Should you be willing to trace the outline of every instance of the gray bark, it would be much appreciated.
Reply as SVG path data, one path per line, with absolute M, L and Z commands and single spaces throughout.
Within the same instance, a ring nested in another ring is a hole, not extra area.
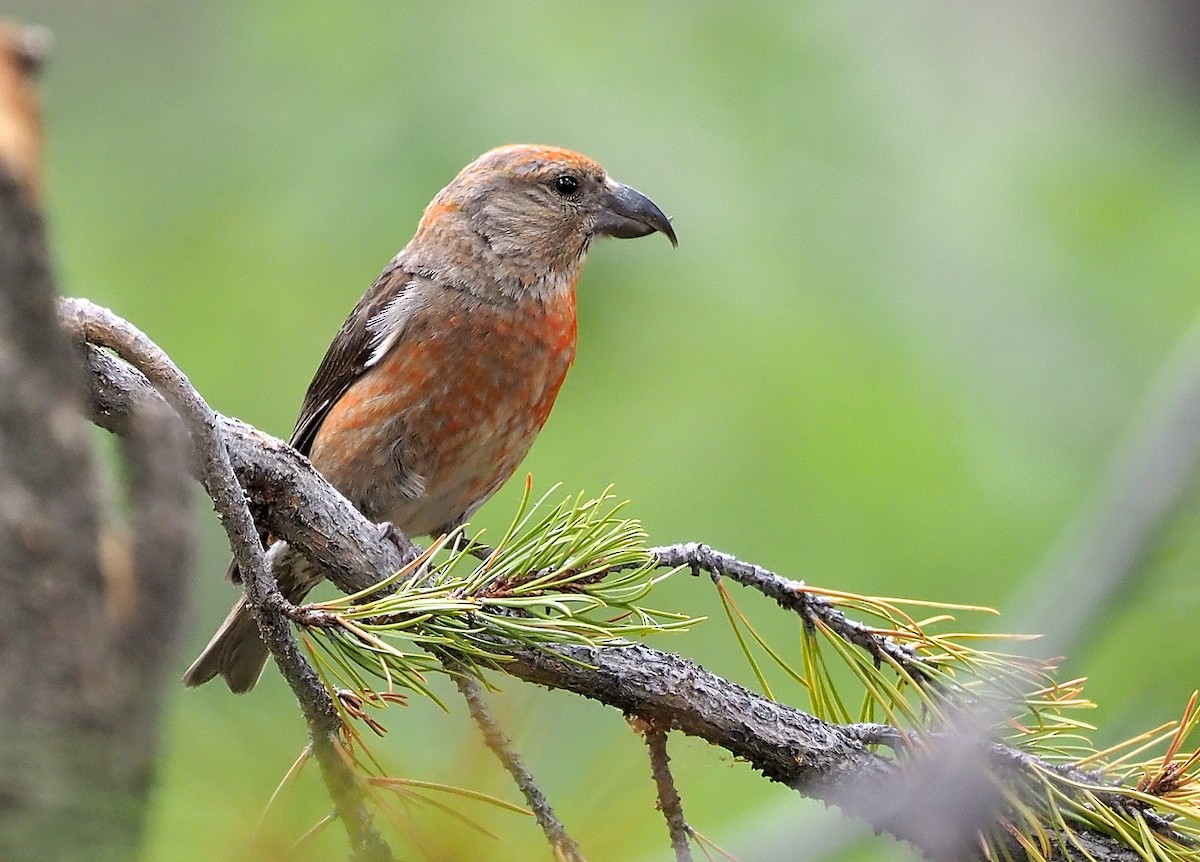
M 85 407 L 84 379 L 77 355 L 60 327 L 40 215 L 11 178 L 0 174 L 0 595 L 0 747 L 0 856 L 7 860 L 126 860 L 134 857 L 141 837 L 156 755 L 157 716 L 164 671 L 175 639 L 190 548 L 191 513 L 178 426 L 158 403 L 146 402 L 131 411 L 122 450 L 129 475 L 129 526 L 105 523 Z
M 499 664 L 499 670 L 532 683 L 569 691 L 720 746 L 775 781 L 842 808 L 873 827 L 903 838 L 935 859 L 980 860 L 971 840 L 973 827 L 994 821 L 998 814 L 995 797 L 981 790 L 982 758 L 1000 772 L 1015 758 L 1012 752 L 965 740 L 965 747 L 952 740 L 934 757 L 901 764 L 870 749 L 895 734 L 877 725 L 838 726 L 753 693 L 682 658 L 636 644 L 628 647 L 533 649 L 509 650 L 514 660 Z M 295 550 L 329 567 L 331 580 L 345 592 L 361 590 L 400 568 L 400 551 L 316 473 L 309 463 L 283 443 L 237 421 L 218 416 L 233 467 L 245 487 L 260 526 L 287 539 Z M 91 407 L 93 422 L 122 434 L 138 402 L 160 398 L 138 373 L 101 351 L 87 349 L 87 363 L 92 376 Z M 1103 835 L 1082 832 L 1079 843 L 1099 862 L 1136 862 L 1138 854 Z M 1083 852 L 1055 852 L 1053 859 L 1084 860 Z M 1010 848 L 1014 859 L 1025 858 L 1016 844 Z

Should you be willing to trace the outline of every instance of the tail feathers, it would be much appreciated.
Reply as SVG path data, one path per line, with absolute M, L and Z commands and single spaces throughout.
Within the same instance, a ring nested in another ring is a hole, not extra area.
M 235 605 L 210 642 L 184 675 L 183 682 L 190 687 L 202 685 L 219 675 L 223 676 L 230 690 L 235 693 L 244 693 L 253 689 L 264 669 L 268 656 L 268 651 L 260 636 L 257 625 L 243 596 Z

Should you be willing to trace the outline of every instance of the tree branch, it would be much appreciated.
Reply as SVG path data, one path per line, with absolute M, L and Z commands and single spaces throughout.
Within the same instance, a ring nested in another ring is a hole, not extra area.
M 251 507 L 257 525 L 281 539 L 326 570 L 331 581 L 344 592 L 357 592 L 378 583 L 380 572 L 396 572 L 405 561 L 394 543 L 381 537 L 378 527 L 367 520 L 311 466 L 307 459 L 285 443 L 242 422 L 216 414 L 231 464 Z M 83 359 L 91 384 L 89 411 L 93 423 L 120 436 L 129 435 L 135 406 L 145 401 L 164 402 L 161 396 L 140 372 L 110 354 L 91 345 L 82 345 Z M 199 478 L 202 465 L 194 458 L 191 472 Z
M 951 765 L 978 785 L 980 760 L 961 752 L 947 760 L 943 748 L 934 764 L 912 752 L 891 759 L 870 751 L 873 745 L 902 745 L 897 731 L 880 725 L 835 725 L 757 695 L 689 661 L 640 645 L 596 648 L 514 649 L 498 669 L 529 682 L 574 692 L 655 723 L 718 744 L 765 775 L 807 795 L 831 803 L 941 859 L 979 859 L 973 845 L 941 840 L 929 824 L 961 802 L 961 785 L 945 769 Z M 260 517 L 258 525 L 286 537 L 295 550 L 330 567 L 329 578 L 343 591 L 359 591 L 400 568 L 401 553 L 317 474 L 308 462 L 285 445 L 237 421 L 215 416 L 215 422 L 225 440 L 232 465 Z M 98 350 L 84 351 L 92 379 L 92 416 L 97 423 L 121 434 L 135 402 L 158 397 L 135 372 Z M 795 602 L 794 582 L 716 552 L 706 551 L 706 559 L 724 575 L 749 582 L 783 604 Z M 1100 862 L 1134 862 L 1138 854 L 1102 835 L 1082 832 L 1079 843 Z M 986 794 L 974 800 L 980 807 L 969 823 L 996 822 L 996 801 Z M 989 764 L 1004 765 L 994 749 L 972 738 L 965 747 Z M 846 619 L 845 632 L 871 635 L 865 648 L 892 649 L 876 642 L 877 635 Z M 1083 851 L 1055 851 L 1055 859 L 1084 860 Z M 897 643 L 888 656 L 912 662 Z M 835 619 L 822 605 L 818 598 L 816 611 L 823 620 Z M 679 553 L 696 557 L 699 546 L 670 546 L 686 550 Z M 664 549 L 658 549 L 663 564 L 676 564 Z M 947 793 L 923 794 L 932 784 Z
M 247 598 L 266 644 L 297 699 L 308 724 L 314 753 L 352 846 L 353 858 L 365 862 L 389 862 L 394 856 L 373 825 L 362 786 L 344 754 L 340 740 L 341 720 L 332 698 L 297 645 L 286 612 L 293 606 L 282 597 L 227 451 L 222 422 L 176 366 L 154 343 L 129 323 L 87 300 L 69 299 L 61 302 L 61 317 L 66 328 L 78 345 L 89 344 L 109 348 L 141 373 L 176 411 L 191 438 L 200 479 L 216 508 L 243 577 Z M 273 547 L 272 562 L 286 560 L 286 545 Z
M 716 578 L 724 577 L 755 590 L 772 599 L 782 608 L 796 612 L 808 623 L 818 618 L 843 639 L 864 649 L 879 662 L 890 661 L 903 668 L 916 681 L 933 681 L 924 659 L 908 645 L 899 643 L 891 637 L 879 634 L 867 626 L 848 617 L 828 601 L 807 591 L 803 582 L 790 579 L 755 564 L 740 560 L 727 553 L 716 551 L 704 544 L 692 542 L 651 548 L 650 552 L 661 566 L 670 568 L 687 566 L 697 577 L 702 570 Z
M 667 750 L 667 732 L 653 723 L 636 720 L 633 726 L 642 733 L 647 746 L 652 774 L 656 787 L 657 804 L 666 821 L 673 851 L 677 862 L 693 862 L 690 843 L 692 831 L 683 814 L 682 803 L 669 766 L 670 759 Z
M 482 734 L 488 747 L 511 775 L 525 798 L 528 806 L 555 852 L 556 858 L 566 862 L 586 862 L 580 848 L 567 832 L 543 793 L 513 747 L 511 741 L 500 727 L 487 705 L 480 685 L 475 678 L 460 672 L 455 674 L 454 679 L 468 706 L 469 712 Z

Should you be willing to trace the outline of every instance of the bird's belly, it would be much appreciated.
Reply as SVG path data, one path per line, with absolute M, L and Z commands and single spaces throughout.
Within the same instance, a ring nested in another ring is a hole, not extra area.
M 574 308 L 539 305 L 532 308 L 473 308 L 469 313 L 434 315 L 411 321 L 394 347 L 338 401 L 324 421 L 312 448 L 312 463 L 370 518 L 390 521 L 410 535 L 424 535 L 466 518 L 506 481 L 518 467 L 548 415 L 574 355 Z

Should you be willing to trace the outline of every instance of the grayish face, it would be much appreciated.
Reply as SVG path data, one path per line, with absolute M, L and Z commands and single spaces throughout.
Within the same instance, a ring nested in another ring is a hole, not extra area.
M 648 198 L 632 188 L 609 178 L 600 166 L 573 153 L 526 155 L 503 151 L 494 158 L 482 160 L 489 182 L 473 186 L 469 206 L 491 239 L 507 251 L 514 251 L 519 243 L 582 253 L 597 235 L 631 239 L 660 231 L 676 244 L 675 234 L 666 215 Z
M 437 246 L 445 249 L 454 232 L 459 243 L 471 243 L 475 258 L 489 261 L 496 269 L 491 275 L 507 292 L 524 291 L 546 292 L 574 283 L 592 240 L 600 235 L 631 239 L 659 231 L 676 243 L 671 222 L 653 202 L 637 191 L 611 179 L 597 163 L 576 153 L 551 147 L 511 146 L 490 151 L 465 168 L 430 204 L 416 239 L 421 240 L 423 232 L 437 235 Z

